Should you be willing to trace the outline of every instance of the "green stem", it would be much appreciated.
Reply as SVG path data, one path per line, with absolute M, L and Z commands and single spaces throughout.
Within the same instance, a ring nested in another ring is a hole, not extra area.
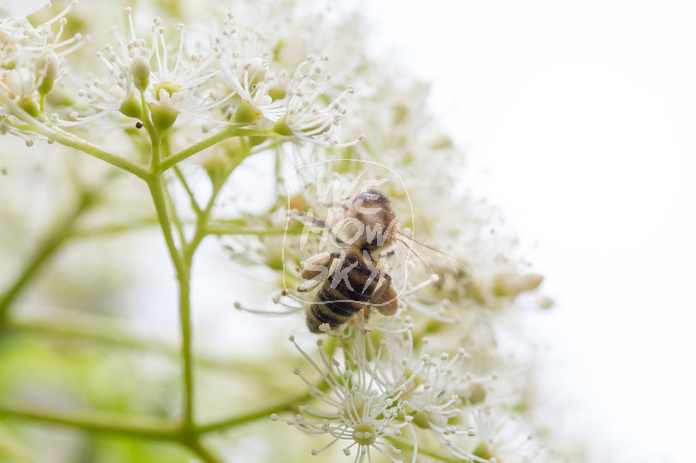
M 177 232 L 178 237 L 181 244 L 182 250 L 186 245 L 186 240 L 182 223 L 177 213 L 175 204 L 170 195 L 169 190 L 166 186 L 163 189 L 163 194 L 165 198 L 167 208 L 172 211 L 170 215 L 172 223 Z
M 114 224 L 92 227 L 87 229 L 77 230 L 71 233 L 71 238 L 94 238 L 107 235 L 119 234 L 126 232 L 136 231 L 159 224 L 155 219 L 145 219 L 141 221 L 135 221 L 130 223 L 120 224 Z
M 162 343 L 158 343 L 132 338 L 127 333 L 121 332 L 108 324 L 78 324 L 64 325 L 49 321 L 31 321 L 9 320 L 6 328 L 15 332 L 24 332 L 29 335 L 35 334 L 43 338 L 50 337 L 58 337 L 65 341 L 82 342 L 101 344 L 120 348 L 159 354 L 173 358 L 178 358 L 180 354 L 179 350 Z M 248 375 L 250 380 L 257 376 L 266 377 L 271 374 L 270 369 L 253 362 L 222 360 L 211 357 L 199 357 L 195 359 L 195 364 L 207 368 L 229 371 L 233 371 L 236 375 L 243 374 Z
M 257 411 L 235 417 L 225 419 L 205 425 L 198 426 L 196 430 L 197 434 L 204 434 L 218 431 L 222 431 L 231 428 L 253 421 L 264 418 L 269 418 L 274 413 L 278 414 L 287 411 L 296 411 L 299 405 L 312 399 L 312 394 L 308 392 L 283 402 L 267 407 Z M 316 389 L 326 392 L 329 388 L 328 384 L 322 383 Z
M 138 350 L 162 354 L 175 357 L 179 355 L 178 351 L 165 345 L 131 338 L 126 334 L 113 329 L 115 328 L 107 324 L 91 324 L 83 326 L 79 323 L 72 323 L 68 325 L 58 324 L 52 321 L 28 321 L 10 320 L 7 325 L 7 329 L 37 335 L 44 339 L 48 337 L 59 337 L 68 340 L 80 340 L 92 343 L 96 343 L 128 349 Z
M 53 233 L 46 239 L 36 253 L 21 272 L 19 276 L 12 286 L 4 293 L 0 299 L 0 327 L 7 322 L 10 306 L 18 295 L 37 273 L 38 270 L 71 235 L 75 223 L 82 214 L 87 210 L 94 200 L 94 194 L 85 192 L 80 196 L 78 204 L 75 208 L 68 216 L 64 218 L 60 224 L 53 229 Z
M 89 432 L 114 434 L 143 439 L 175 442 L 185 445 L 205 463 L 222 463 L 222 459 L 200 441 L 198 437 L 182 428 L 179 422 L 164 420 L 158 420 L 127 417 L 119 415 L 96 412 L 70 412 L 48 411 L 42 408 L 30 407 L 19 407 L 14 405 L 0 404 L 0 416 L 6 416 L 77 428 Z
M 222 463 L 223 461 L 221 457 L 215 455 L 214 452 L 197 439 L 196 439 L 186 445 L 194 452 L 206 463 Z
M 194 383 L 193 364 L 192 341 L 192 329 L 190 299 L 190 285 L 189 281 L 180 281 L 180 318 L 182 342 L 181 351 L 183 362 L 183 370 L 184 392 L 183 402 L 184 412 L 184 422 L 186 429 L 194 429 Z
M 49 138 L 61 144 L 81 151 L 105 162 L 120 168 L 141 178 L 145 178 L 148 172 L 141 166 L 121 157 L 106 151 L 93 144 L 59 128 L 46 125 L 40 122 L 26 112 L 12 101 L 10 97 L 3 92 L 0 92 L 0 101 L 9 109 L 10 113 L 28 125 L 32 130 Z
M 179 308 L 180 326 L 182 339 L 181 346 L 181 354 L 183 362 L 182 374 L 184 387 L 183 402 L 184 425 L 186 429 L 193 429 L 194 425 L 193 407 L 194 388 L 192 342 L 191 314 L 190 297 L 190 265 L 176 246 L 171 229 L 171 222 L 163 189 L 166 188 L 162 181 L 161 174 L 155 174 L 148 183 L 159 221 L 171 259 L 175 268 L 179 286 Z
M 154 440 L 179 440 L 180 423 L 171 421 L 146 419 L 126 417 L 119 415 L 94 412 L 72 412 L 48 411 L 42 408 L 32 407 L 23 407 L 7 404 L 0 404 L 0 415 L 10 416 L 77 428 L 92 432 L 101 432 L 118 434 Z
M 200 215 L 201 211 L 200 207 L 197 202 L 195 196 L 189 186 L 186 180 L 178 166 L 174 166 L 173 169 L 177 177 L 181 183 L 185 190 L 189 198 L 190 204 L 194 212 L 198 215 Z
M 217 191 L 213 191 L 209 202 L 205 209 L 198 214 L 195 233 L 190 242 L 187 246 L 184 252 L 184 258 L 190 267 L 192 264 L 193 256 L 196 250 L 206 235 L 207 225 L 208 218 L 210 214 L 216 197 L 218 192 Z
M 162 155 L 160 147 L 162 138 L 161 134 L 159 134 L 153 127 L 151 134 L 152 156 L 150 168 L 150 174 L 156 174 L 162 171 L 160 169 L 160 164 Z
M 274 133 L 264 130 L 255 130 L 228 126 L 215 134 L 163 160 L 160 166 L 162 171 L 166 170 L 186 159 L 204 150 L 229 138 L 236 136 L 246 136 L 259 135 L 270 136 Z
M 206 233 L 212 235 L 245 235 L 268 236 L 273 236 L 282 235 L 286 233 L 289 235 L 301 234 L 301 231 L 290 230 L 280 229 L 264 229 L 260 228 L 256 229 L 230 226 L 222 224 L 211 224 L 206 227 Z

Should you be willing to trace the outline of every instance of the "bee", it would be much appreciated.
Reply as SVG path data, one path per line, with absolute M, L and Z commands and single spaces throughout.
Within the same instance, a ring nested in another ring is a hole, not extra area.
M 307 326 L 312 333 L 326 332 L 326 327 L 333 330 L 343 325 L 361 311 L 368 317 L 369 307 L 373 307 L 384 316 L 394 315 L 398 309 L 398 297 L 390 276 L 386 271 L 386 257 L 390 255 L 392 246 L 399 238 L 397 218 L 391 207 L 391 202 L 388 196 L 376 190 L 367 190 L 352 197 L 344 207 L 343 217 L 337 225 L 351 236 L 348 240 L 341 239 L 330 225 L 319 219 L 312 220 L 331 232 L 336 242 L 342 247 L 341 251 L 319 253 L 305 260 L 301 277 L 306 280 L 297 289 L 301 292 L 308 291 L 320 285 L 313 302 L 307 310 L 306 315 Z

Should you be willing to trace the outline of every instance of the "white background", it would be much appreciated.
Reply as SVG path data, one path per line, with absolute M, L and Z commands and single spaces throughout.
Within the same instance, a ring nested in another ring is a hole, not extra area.
M 544 360 L 547 398 L 558 405 L 564 421 L 577 422 L 579 439 L 593 442 L 593 460 L 625 463 L 692 461 L 696 411 L 696 271 L 695 219 L 696 180 L 696 2 L 671 0 L 616 1 L 516 1 L 376 0 L 365 7 L 373 22 L 375 50 L 394 54 L 414 74 L 433 83 L 433 106 L 442 122 L 466 152 L 471 168 L 466 183 L 501 206 L 511 226 L 518 230 L 523 243 L 539 242 L 528 256 L 547 277 L 543 290 L 557 301 L 555 308 L 539 317 L 537 328 L 551 347 Z

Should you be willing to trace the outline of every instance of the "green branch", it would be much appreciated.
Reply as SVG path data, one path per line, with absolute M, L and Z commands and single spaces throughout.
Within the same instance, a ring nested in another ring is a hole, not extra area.
M 44 338 L 49 336 L 60 337 L 62 341 L 82 342 L 102 344 L 119 348 L 158 354 L 177 359 L 180 355 L 179 350 L 167 344 L 132 338 L 129 334 L 121 331 L 108 324 L 77 324 L 73 322 L 69 326 L 51 321 L 33 321 L 15 320 L 9 319 L 5 328 L 14 332 L 23 332 L 29 335 L 35 334 Z M 223 360 L 212 357 L 205 356 L 195 358 L 195 364 L 202 367 L 233 372 L 237 375 L 243 374 L 253 377 L 257 376 L 266 377 L 271 373 L 272 368 L 260 365 L 255 361 L 243 361 Z
M 53 232 L 44 241 L 38 250 L 20 273 L 19 276 L 6 292 L 0 298 L 0 327 L 6 322 L 11 305 L 18 295 L 37 273 L 38 270 L 71 235 L 75 223 L 82 214 L 93 204 L 95 197 L 95 193 L 83 192 L 79 199 L 79 203 L 75 208 L 68 216 L 64 218 L 60 224 L 53 228 Z
M 0 92 L 0 102 L 4 104 L 9 110 L 11 114 L 26 124 L 37 133 L 41 134 L 56 142 L 83 152 L 103 161 L 133 174 L 141 178 L 145 178 L 147 174 L 146 169 L 139 165 L 117 155 L 110 153 L 87 141 L 73 134 L 56 127 L 46 125 L 40 122 L 17 105 L 12 100 L 5 92 Z
M 248 423 L 259 419 L 268 418 L 273 414 L 277 414 L 287 411 L 295 411 L 302 403 L 310 401 L 313 398 L 311 393 L 308 392 L 291 399 L 259 410 L 242 415 L 199 426 L 195 429 L 198 434 L 204 434 L 224 430 Z M 329 388 L 327 383 L 323 382 L 316 389 L 322 391 L 326 392 Z
M 62 324 L 51 321 L 33 321 L 9 320 L 6 326 L 10 331 L 25 332 L 29 335 L 34 334 L 44 338 L 50 336 L 63 338 L 67 340 L 84 341 L 129 349 L 139 350 L 147 352 L 157 353 L 169 356 L 178 357 L 178 351 L 166 345 L 132 338 L 107 324 L 91 324 L 82 326 L 78 323 Z
M 218 456 L 198 439 L 197 438 L 187 444 L 188 447 L 195 453 L 206 463 L 221 463 L 223 462 L 222 458 Z
M 198 215 L 202 212 L 196 200 L 195 196 L 193 192 L 190 188 L 186 180 L 178 166 L 174 166 L 173 170 L 174 170 L 175 174 L 179 180 L 186 192 L 189 198 L 190 204 L 193 211 Z
M 183 363 L 182 373 L 184 386 L 183 402 L 184 422 L 185 426 L 190 429 L 194 427 L 193 396 L 194 381 L 193 374 L 192 338 L 190 295 L 190 267 L 175 244 L 171 228 L 171 222 L 163 189 L 167 187 L 162 182 L 161 174 L 157 174 L 148 183 L 159 221 L 172 262 L 176 271 L 179 288 L 179 311 L 181 335 L 182 335 L 181 352 Z
M 186 239 L 182 222 L 179 217 L 177 213 L 176 206 L 172 198 L 168 188 L 164 184 L 163 193 L 167 209 L 171 211 L 170 215 L 171 219 L 171 222 L 177 233 L 182 249 L 186 247 Z
M 159 167 L 163 172 L 186 159 L 194 155 L 229 138 L 237 136 L 251 136 L 258 135 L 271 136 L 276 135 L 272 132 L 264 130 L 257 130 L 228 126 L 215 134 L 167 158 L 162 161 Z
M 101 432 L 117 434 L 153 440 L 178 440 L 180 436 L 180 423 L 171 421 L 128 417 L 120 415 L 97 412 L 76 412 L 48 411 L 42 408 L 34 407 L 22 407 L 14 405 L 0 403 L 0 416 L 8 416 L 32 420 L 59 425 L 68 426 L 91 432 Z
M 197 426 L 197 433 L 202 434 L 218 431 L 221 431 L 263 418 L 269 418 L 274 413 L 280 413 L 286 411 L 294 411 L 300 403 L 311 399 L 310 393 L 306 393 L 288 401 L 258 410 L 247 414 L 225 419 L 205 425 Z
M 79 230 L 72 231 L 70 238 L 90 238 L 123 233 L 140 230 L 144 228 L 151 227 L 158 224 L 157 220 L 153 219 L 143 219 L 143 220 L 120 224 L 109 224 L 101 226 L 96 226 Z
M 274 236 L 283 235 L 286 233 L 289 235 L 301 234 L 301 231 L 289 230 L 281 229 L 253 228 L 232 226 L 221 224 L 211 224 L 206 227 L 206 233 L 210 235 L 245 235 L 268 236 Z

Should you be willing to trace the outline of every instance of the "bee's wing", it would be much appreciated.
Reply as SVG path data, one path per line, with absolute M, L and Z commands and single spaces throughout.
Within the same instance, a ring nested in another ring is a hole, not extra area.
M 416 273 L 424 273 L 429 276 L 436 275 L 442 284 L 446 280 L 452 281 L 465 289 L 475 287 L 478 283 L 476 275 L 472 269 L 466 262 L 447 253 L 435 247 L 418 240 L 400 231 L 396 236 L 396 240 L 407 253 L 412 257 L 409 259 Z

